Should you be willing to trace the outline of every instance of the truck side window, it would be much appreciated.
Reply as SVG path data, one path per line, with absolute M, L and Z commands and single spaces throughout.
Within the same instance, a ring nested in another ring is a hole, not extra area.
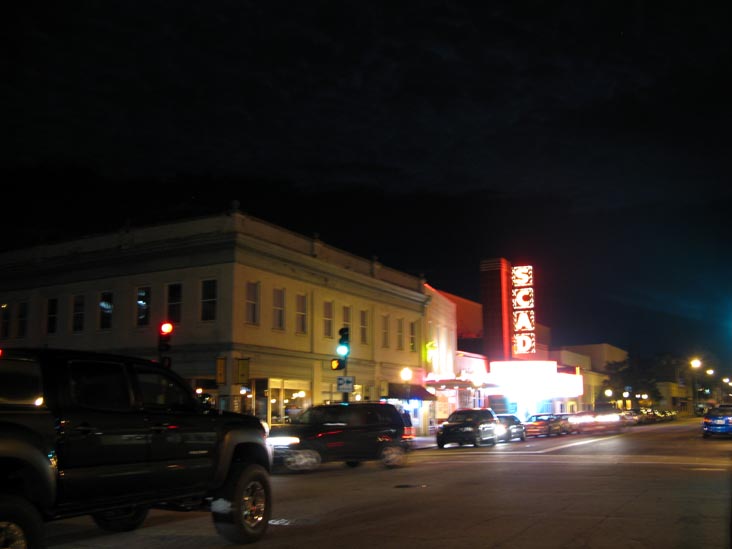
M 85 361 L 74 361 L 69 363 L 69 371 L 72 399 L 81 406 L 105 410 L 113 410 L 118 411 L 131 409 L 131 398 L 128 380 L 123 364 L 107 362 Z
M 143 405 L 147 409 L 156 410 L 193 411 L 195 407 L 194 403 L 191 399 L 189 391 L 175 380 L 161 373 L 153 371 L 138 370 L 136 375 Z

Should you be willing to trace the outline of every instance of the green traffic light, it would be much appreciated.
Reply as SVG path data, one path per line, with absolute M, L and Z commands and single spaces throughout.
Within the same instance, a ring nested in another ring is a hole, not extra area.
M 337 354 L 344 357 L 348 356 L 350 352 L 349 333 L 349 327 L 344 327 L 339 330 L 340 339 L 336 350 Z

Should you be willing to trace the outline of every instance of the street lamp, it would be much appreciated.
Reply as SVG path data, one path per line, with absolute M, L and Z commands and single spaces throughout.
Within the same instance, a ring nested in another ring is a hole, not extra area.
M 690 361 L 690 364 L 692 369 L 693 389 L 693 412 L 696 416 L 698 407 L 697 377 L 697 373 L 696 373 L 703 363 L 697 358 L 695 358 Z

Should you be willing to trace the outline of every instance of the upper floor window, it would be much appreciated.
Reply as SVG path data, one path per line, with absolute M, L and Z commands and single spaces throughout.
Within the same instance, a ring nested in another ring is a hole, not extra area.
M 72 297 L 72 332 L 76 333 L 84 331 L 85 313 L 85 296 L 80 294 Z
M 360 342 L 362 344 L 368 344 L 369 340 L 368 335 L 368 327 L 369 329 L 368 320 L 368 311 L 364 310 L 360 310 L 360 327 L 359 325 Z
M 6 303 L 2 303 L 0 306 L 0 337 L 4 339 L 9 338 L 10 330 L 11 313 L 10 309 L 10 305 Z
M 212 321 L 216 320 L 217 299 L 217 280 L 204 280 L 201 284 L 201 321 Z
M 105 291 L 100 293 L 99 301 L 98 305 L 99 309 L 99 328 L 102 330 L 108 330 L 112 327 L 113 303 L 113 293 L 109 291 Z
M 334 311 L 334 305 L 333 301 L 325 301 L 323 304 L 323 333 L 324 337 L 329 338 L 333 338 L 334 333 L 333 332 L 334 321 L 333 317 Z
M 166 320 L 175 324 L 180 324 L 182 317 L 182 301 L 183 297 L 182 290 L 182 283 L 172 283 L 167 286 L 167 316 Z
M 404 319 L 399 317 L 396 321 L 396 346 L 397 350 L 404 350 Z
M 382 343 L 381 341 L 382 348 L 389 348 L 390 344 L 390 337 L 389 328 L 390 320 L 389 315 L 382 315 L 381 329 L 382 335 Z
M 307 334 L 307 298 L 305 294 L 298 294 L 296 297 L 296 312 L 295 310 L 296 333 L 301 334 Z
M 410 322 L 409 327 L 409 351 L 414 353 L 417 349 L 417 345 L 416 341 L 417 337 L 417 327 L 416 322 Z
M 283 330 L 285 329 L 285 290 L 282 288 L 274 288 L 273 291 L 272 329 Z
M 245 322 L 249 324 L 259 325 L 260 321 L 260 284 L 257 282 L 247 282 L 246 285 Z
M 46 306 L 46 334 L 55 334 L 58 329 L 58 298 L 48 298 Z
M 350 327 L 351 323 L 351 307 L 349 306 L 343 306 L 342 311 L 342 323 L 344 327 Z
M 136 300 L 135 304 L 136 314 L 136 325 L 139 327 L 147 326 L 150 324 L 151 310 L 151 287 L 138 287 L 136 291 Z
M 16 337 L 20 338 L 24 338 L 27 334 L 28 312 L 28 302 L 19 302 L 17 309 L 17 314 L 16 318 L 17 322 L 17 326 Z

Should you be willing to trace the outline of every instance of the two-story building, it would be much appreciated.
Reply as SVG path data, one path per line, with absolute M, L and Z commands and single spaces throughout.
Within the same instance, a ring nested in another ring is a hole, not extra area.
M 348 399 L 392 399 L 410 412 L 418 432 L 426 432 L 435 396 L 425 390 L 424 381 L 431 368 L 451 369 L 456 344 L 454 320 L 448 308 L 430 306 L 433 292 L 421 277 L 410 275 L 332 247 L 316 238 L 309 238 L 235 211 L 226 214 L 120 231 L 0 254 L 0 345 L 64 347 L 116 352 L 166 360 L 198 390 L 211 394 L 219 408 L 251 412 L 273 423 L 287 421 L 288 416 L 311 404 Z M 339 329 L 349 327 L 351 349 L 345 370 L 332 370 Z M 167 320 L 175 326 L 165 358 L 158 355 L 158 326 Z

